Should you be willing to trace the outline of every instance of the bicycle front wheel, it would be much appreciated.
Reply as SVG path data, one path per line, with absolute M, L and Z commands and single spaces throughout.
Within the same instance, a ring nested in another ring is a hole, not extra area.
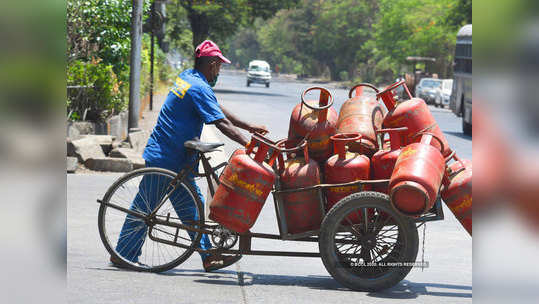
M 199 244 L 202 237 L 202 233 L 190 232 L 162 224 L 158 225 L 152 219 L 166 220 L 172 223 L 180 223 L 200 228 L 204 222 L 203 205 L 196 191 L 189 182 L 181 181 L 172 187 L 171 182 L 177 174 L 171 171 L 159 168 L 143 168 L 129 173 L 123 176 L 112 185 L 105 194 L 99 211 L 98 220 L 99 233 L 105 247 L 115 261 L 123 266 L 137 271 L 160 272 L 174 268 L 189 258 Z M 124 208 L 135 212 L 140 216 L 135 216 L 120 209 Z M 167 244 L 167 240 L 184 247 Z M 154 216 L 150 216 L 156 208 L 157 212 Z

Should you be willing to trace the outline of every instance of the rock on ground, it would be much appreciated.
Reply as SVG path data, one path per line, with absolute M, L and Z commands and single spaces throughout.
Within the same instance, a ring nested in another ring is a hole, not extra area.
M 88 138 L 94 140 L 96 143 L 100 145 L 104 153 L 104 154 L 108 155 L 111 150 L 113 149 L 113 145 L 115 138 L 115 136 L 107 135 L 86 135 L 82 138 Z
M 121 158 L 100 157 L 102 158 L 90 158 L 85 162 L 85 166 L 89 169 L 97 171 L 125 172 L 133 171 L 133 165 L 131 161 L 127 159 Z
M 78 157 L 81 163 L 85 162 L 88 158 L 92 157 L 96 158 L 99 157 L 103 157 L 110 152 L 113 148 L 114 136 L 108 135 L 83 135 L 80 139 L 74 140 L 67 139 L 67 156 L 71 156 Z M 102 153 L 97 152 L 100 148 Z
M 94 138 L 90 137 L 87 137 L 71 141 L 67 139 L 67 156 L 73 156 L 78 158 L 79 162 L 84 163 L 91 158 L 104 158 L 105 156 L 103 150 L 98 142 Z
M 83 121 L 79 122 L 68 122 L 67 127 L 67 137 L 73 140 L 77 140 L 78 139 L 83 135 L 90 134 L 94 134 L 95 132 L 95 124 L 91 122 L 86 121 Z
M 142 131 L 136 131 L 138 132 L 133 132 L 129 133 L 128 138 L 130 144 L 131 144 L 132 148 L 136 150 L 137 151 L 143 151 L 146 145 L 148 138 L 146 132 Z
M 142 157 L 142 153 L 140 152 L 135 151 L 134 149 L 124 148 L 119 147 L 112 150 L 109 155 L 110 157 L 119 158 L 125 158 L 131 161 L 133 165 L 133 169 L 137 169 L 146 167 L 145 166 L 145 162 L 143 158 Z

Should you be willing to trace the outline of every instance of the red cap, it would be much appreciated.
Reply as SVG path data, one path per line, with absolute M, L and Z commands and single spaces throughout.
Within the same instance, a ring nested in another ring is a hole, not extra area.
M 232 62 L 223 56 L 217 44 L 210 40 L 205 40 L 195 48 L 195 57 L 197 58 L 205 56 L 216 56 L 220 58 L 223 62 L 230 64 Z

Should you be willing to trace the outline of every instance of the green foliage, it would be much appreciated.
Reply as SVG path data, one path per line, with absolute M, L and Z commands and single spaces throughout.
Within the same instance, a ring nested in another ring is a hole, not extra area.
M 166 6 L 167 19 L 166 26 L 166 36 L 169 41 L 171 49 L 179 51 L 182 56 L 187 57 L 191 57 L 193 52 L 192 42 L 193 38 L 190 23 L 187 17 L 187 13 L 183 7 L 181 6 L 179 1 L 169 1 Z
M 358 62 L 366 59 L 365 54 L 360 51 L 363 44 L 371 38 L 370 34 L 370 29 L 373 21 L 372 17 L 374 10 L 373 1 L 365 1 L 359 2 L 352 0 L 338 0 L 334 1 L 326 1 L 322 2 L 320 16 L 311 29 L 313 33 L 313 44 L 314 56 L 320 62 L 328 66 L 333 80 L 344 80 L 339 77 L 339 71 L 346 71 L 351 75 L 355 74 Z
M 78 98 L 75 91 L 70 93 L 71 104 L 67 107 L 75 111 L 72 117 L 81 116 L 85 108 L 90 108 L 94 111 L 99 111 L 97 119 L 101 119 L 105 116 L 124 109 L 129 97 L 130 41 L 132 0 L 67 0 L 67 43 L 68 79 L 69 85 L 83 86 L 97 83 L 96 89 L 86 92 Z M 147 95 L 150 90 L 150 36 L 144 33 L 141 57 L 141 96 Z M 170 77 L 170 68 L 167 63 L 165 55 L 156 44 L 154 71 L 155 79 L 163 80 L 166 74 Z M 143 19 L 149 16 L 151 0 L 144 0 Z M 110 81 L 108 85 L 102 84 L 105 80 Z
M 261 48 L 255 29 L 248 27 L 242 29 L 229 43 L 229 51 L 227 55 L 231 62 L 239 68 L 247 68 L 249 61 L 258 58 Z
M 339 79 L 345 81 L 349 79 L 349 75 L 347 71 L 342 71 L 340 72 L 339 73 Z
M 362 80 L 376 83 L 389 81 L 412 67 L 406 61 L 407 56 L 435 57 L 437 60 L 431 71 L 437 73 L 442 77 L 450 76 L 456 33 L 461 24 L 471 22 L 471 0 L 287 0 L 283 1 L 265 0 L 169 0 L 167 4 L 167 17 L 166 34 L 172 48 L 187 65 L 191 65 L 193 47 L 205 39 L 212 39 L 218 43 L 225 54 L 239 67 L 246 68 L 249 61 L 259 59 L 268 61 L 274 71 L 277 65 L 280 73 L 328 77 L 334 80 Z M 68 107 L 74 110 L 74 116 L 79 115 L 84 108 L 101 109 L 104 115 L 124 108 L 128 95 L 131 12 L 132 0 L 67 0 L 67 44 L 68 82 L 72 85 L 85 85 L 98 83 L 97 91 L 87 96 L 84 104 L 70 93 Z M 150 87 L 150 40 L 148 35 L 143 35 L 141 94 L 146 96 Z M 169 66 L 167 57 L 157 46 L 155 50 L 156 61 L 154 74 L 157 81 L 170 81 L 177 72 Z M 151 0 L 144 0 L 144 18 L 148 17 Z
M 141 63 L 141 83 L 140 92 L 141 96 L 145 96 L 149 94 L 150 90 L 151 80 L 151 39 L 149 34 L 144 34 L 142 40 Z M 157 90 L 157 85 L 159 81 L 166 83 L 173 81 L 175 77 L 172 67 L 168 64 L 165 53 L 158 47 L 156 42 L 154 49 L 154 95 Z
M 166 54 L 160 50 L 159 50 L 156 55 L 155 62 L 156 69 L 154 72 L 155 77 L 159 82 L 172 84 L 173 83 L 171 82 L 175 80 L 175 74 L 176 74 L 172 67 L 167 61 Z
M 260 51 L 257 57 L 257 53 L 245 55 L 252 56 L 243 58 L 245 67 L 250 60 L 259 59 L 268 61 L 272 67 L 279 65 L 280 72 L 289 73 L 294 70 L 302 72 L 303 68 L 295 59 L 299 57 L 296 56 L 297 52 L 294 37 L 294 33 L 290 16 L 291 13 L 287 11 L 281 11 L 271 20 L 266 24 L 260 21 L 256 22 L 260 28 L 258 38 Z
M 379 0 L 380 9 L 378 21 L 374 24 L 374 37 L 376 48 L 373 52 L 377 60 L 391 60 L 391 68 L 395 74 L 404 67 L 409 65 L 406 61 L 407 56 L 418 56 L 433 57 L 437 60 L 431 72 L 438 72 L 442 78 L 451 75 L 451 67 L 455 44 L 457 28 L 447 25 L 447 19 L 452 7 L 456 5 L 456 0 Z
M 89 110 L 98 117 L 90 117 L 96 120 L 103 120 L 108 114 L 117 113 L 125 109 L 126 104 L 119 88 L 119 83 L 115 73 L 114 74 L 112 65 L 107 65 L 95 60 L 89 62 L 85 62 L 80 60 L 76 60 L 69 63 L 67 69 L 67 86 L 80 86 L 84 88 L 76 89 L 68 89 L 68 111 L 73 111 L 72 119 L 81 118 L 85 110 Z
M 458 0 L 456 4 L 451 7 L 447 20 L 447 24 L 457 27 L 463 26 L 463 25 L 472 23 L 472 0 Z
M 179 46 L 183 50 L 187 49 L 185 38 L 189 36 L 186 24 L 188 22 L 191 33 L 191 53 L 193 48 L 205 39 L 211 39 L 223 46 L 226 46 L 226 40 L 231 36 L 242 26 L 247 26 L 253 23 L 256 18 L 268 19 L 281 9 L 293 7 L 299 0 L 285 0 L 281 1 L 267 0 L 172 0 L 167 4 L 167 9 L 170 13 L 168 31 L 170 38 L 174 45 Z
M 271 19 L 267 23 L 255 22 L 256 40 L 252 38 L 251 29 L 243 29 L 233 40 L 232 45 L 240 48 L 244 46 L 243 41 L 249 33 L 248 47 L 249 51 L 235 50 L 235 59 L 242 60 L 241 65 L 245 65 L 244 61 L 252 60 L 257 54 L 274 65 L 279 65 L 282 72 L 288 73 L 302 70 L 300 74 L 321 75 L 328 67 L 331 79 L 339 79 L 343 76 L 348 76 L 355 74 L 359 61 L 365 59 L 365 54 L 360 52 L 362 46 L 370 37 L 370 27 L 373 20 L 372 16 L 375 6 L 373 1 L 364 1 L 359 3 L 353 0 L 316 1 L 310 0 L 303 0 L 297 8 L 290 10 L 281 10 Z M 249 46 L 256 45 L 258 49 Z M 246 58 L 240 56 L 250 55 Z M 347 73 L 339 73 L 343 70 Z
M 266 60 L 273 66 L 278 65 L 283 73 L 293 73 L 320 76 L 329 71 L 330 78 L 334 80 L 355 79 L 359 78 L 365 81 L 378 82 L 391 81 L 399 74 L 411 69 L 405 57 L 412 56 L 436 57 L 437 61 L 431 71 L 443 77 L 450 76 L 456 32 L 460 26 L 454 25 L 471 16 L 470 1 L 460 0 L 328 0 L 324 1 L 302 0 L 298 6 L 288 10 L 281 10 L 265 23 L 258 20 L 248 27 L 243 27 L 229 42 L 232 49 L 231 59 L 244 67 L 248 61 L 256 58 Z
M 113 66 L 115 73 L 120 74 L 128 68 L 130 51 L 130 33 L 131 21 L 132 1 L 126 0 L 67 0 L 67 36 L 68 40 L 67 57 L 68 61 L 80 59 L 88 61 L 94 58 L 101 58 L 103 63 Z M 150 0 L 144 0 L 144 14 L 147 18 L 150 5 Z

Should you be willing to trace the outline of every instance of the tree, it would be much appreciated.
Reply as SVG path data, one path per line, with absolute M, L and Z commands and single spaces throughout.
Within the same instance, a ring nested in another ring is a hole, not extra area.
M 445 76 L 450 76 L 456 34 L 458 27 L 449 22 L 455 11 L 465 14 L 469 14 L 465 1 L 459 0 L 302 0 L 291 10 L 281 10 L 266 22 L 254 22 L 253 27 L 244 26 L 230 42 L 235 48 L 233 54 L 241 63 L 255 56 L 262 57 L 273 65 L 278 64 L 282 72 L 319 76 L 328 72 L 332 80 L 355 79 L 359 75 L 362 81 L 380 82 L 393 80 L 395 75 L 404 72 L 407 56 L 420 56 L 435 57 L 437 61 L 433 71 Z
M 382 62 L 391 61 L 390 67 L 395 74 L 400 73 L 403 66 L 407 64 L 406 56 L 420 56 L 433 57 L 437 59 L 434 69 L 444 77 L 448 76 L 451 72 L 452 59 L 455 47 L 456 31 L 455 26 L 449 26 L 446 22 L 452 7 L 456 4 L 456 0 L 379 0 L 379 19 L 374 25 L 374 41 L 371 45 L 377 61 Z
M 120 75 L 128 69 L 128 61 L 130 50 L 131 1 L 125 0 L 67 0 L 67 39 L 68 43 L 67 52 L 67 62 L 79 59 L 89 61 L 93 57 L 101 59 L 103 64 L 108 64 L 112 65 L 115 73 Z M 150 0 L 144 0 L 144 7 L 145 17 L 147 17 L 150 5 Z
M 73 115 L 80 114 L 88 109 L 97 113 L 95 120 L 104 119 L 106 115 L 123 110 L 127 102 L 129 83 L 130 35 L 132 2 L 128 0 L 67 0 L 67 48 L 66 52 L 68 85 L 88 87 L 82 94 L 76 90 L 70 90 L 68 94 L 70 110 L 74 110 Z M 149 38 L 146 34 L 143 38 L 141 88 L 141 94 L 146 94 L 149 90 L 149 51 L 150 45 Z M 164 63 L 164 57 L 160 49 L 157 49 L 157 61 L 156 72 L 160 75 L 167 72 L 166 67 L 161 67 Z M 149 16 L 151 0 L 144 0 L 143 15 L 146 20 Z
M 347 80 L 348 76 L 354 75 L 358 64 L 360 60 L 366 60 L 365 56 L 360 51 L 362 47 L 371 37 L 370 29 L 372 24 L 375 6 L 373 1 L 335 0 L 337 1 L 324 1 L 320 7 L 320 13 L 319 17 L 311 28 L 313 44 L 312 45 L 314 57 L 320 62 L 328 66 L 332 80 Z
M 275 14 L 279 9 L 291 7 L 296 4 L 298 0 L 286 0 L 282 1 L 264 0 L 174 0 L 175 3 L 183 8 L 189 21 L 192 33 L 192 45 L 195 47 L 204 40 L 209 38 L 218 42 L 225 42 L 227 38 L 233 35 L 241 25 L 252 24 L 257 17 L 265 19 L 269 18 Z M 170 37 L 175 40 L 178 37 Z
M 226 56 L 236 65 L 239 67 L 247 67 L 250 60 L 256 59 L 260 56 L 261 52 L 261 46 L 255 29 L 257 26 L 255 28 L 251 27 L 242 28 L 234 38 L 228 43 L 229 47 L 229 51 Z
M 301 67 L 302 73 L 308 73 L 312 75 L 319 75 L 328 69 L 331 79 L 336 80 L 352 77 L 356 72 L 358 62 L 366 57 L 360 51 L 362 46 L 371 36 L 370 29 L 373 19 L 373 13 L 376 8 L 375 1 L 365 1 L 343 0 L 323 1 L 303 0 L 300 6 L 290 11 L 282 11 L 260 29 L 259 34 L 262 52 L 267 52 L 270 58 L 277 63 L 286 67 L 288 62 L 298 62 Z
M 167 39 L 169 40 L 171 49 L 179 51 L 185 57 L 188 53 L 191 57 L 193 50 L 192 41 L 192 33 L 190 23 L 187 17 L 187 13 L 180 4 L 179 0 L 174 2 L 168 2 L 167 7 L 167 19 L 166 23 L 167 33 Z
M 448 24 L 457 27 L 463 26 L 463 25 L 472 23 L 472 0 L 458 0 L 456 4 L 452 8 L 449 14 L 449 18 L 447 18 Z

